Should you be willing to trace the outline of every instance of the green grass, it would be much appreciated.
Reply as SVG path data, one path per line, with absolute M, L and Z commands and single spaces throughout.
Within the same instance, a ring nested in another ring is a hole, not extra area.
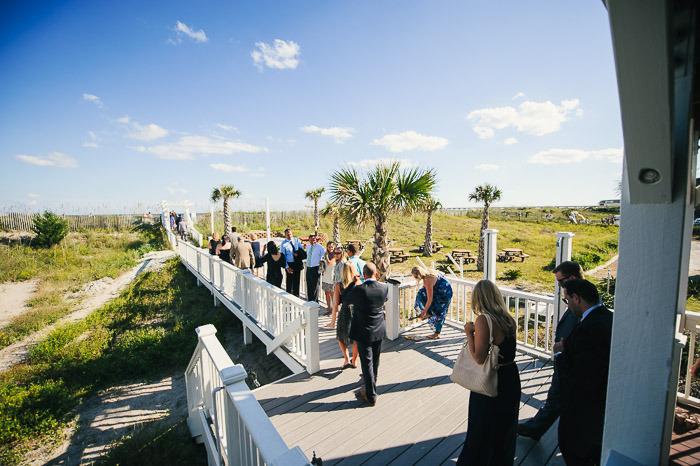
M 607 261 L 617 253 L 618 227 L 601 225 L 600 219 L 612 214 L 604 209 L 579 209 L 580 213 L 591 220 L 591 224 L 574 225 L 569 223 L 562 209 L 553 207 L 544 209 L 491 208 L 490 227 L 498 230 L 498 249 L 513 247 L 522 249 L 531 256 L 523 263 L 517 262 L 497 263 L 496 275 L 498 280 L 506 276 L 506 270 L 517 270 L 521 272 L 516 278 L 517 272 L 510 272 L 509 276 L 516 277 L 507 281 L 507 286 L 523 286 L 533 290 L 552 290 L 552 272 L 556 250 L 556 233 L 560 231 L 570 231 L 574 233 L 573 244 L 573 259 L 581 261 L 587 271 Z M 443 250 L 429 258 L 423 257 L 418 245 L 424 242 L 426 214 L 391 215 L 388 229 L 390 239 L 394 240 L 393 247 L 401 247 L 412 256 L 419 256 L 428 266 L 434 260 L 436 267 L 453 266 L 444 255 L 454 249 L 472 249 L 472 254 L 477 255 L 481 215 L 481 210 L 475 210 L 466 215 L 435 214 L 433 218 L 434 238 L 444 246 Z M 291 219 L 283 224 L 278 222 L 271 225 L 272 231 L 281 231 L 288 227 L 298 236 L 304 236 L 313 230 L 313 217 Z M 357 230 L 346 228 L 341 223 L 341 240 L 353 239 L 370 240 L 373 235 L 373 228 Z M 392 264 L 392 273 L 408 274 L 417 261 L 410 259 L 402 263 Z M 476 270 L 476 264 L 465 265 L 465 278 L 477 280 L 483 277 L 483 273 Z M 332 219 L 321 217 L 320 231 L 332 235 Z M 238 226 L 238 231 L 264 230 L 264 224 L 251 223 L 246 227 Z M 210 226 L 208 217 L 202 216 L 199 225 L 200 231 L 208 233 Z M 223 231 L 223 221 L 215 216 L 215 229 Z M 369 248 L 362 256 L 366 259 L 371 258 L 371 242 Z M 545 220 L 545 215 L 553 215 L 553 220 Z M 531 212 L 526 219 L 524 212 Z
M 219 329 L 241 330 L 241 323 L 222 307 L 214 308 L 209 292 L 204 287 L 195 287 L 195 280 L 177 260 L 172 260 L 164 271 L 143 274 L 120 296 L 82 321 L 60 326 L 32 349 L 29 363 L 15 367 L 0 375 L 0 433 L 0 464 L 15 464 L 35 439 L 53 440 L 61 433 L 59 428 L 69 421 L 70 413 L 84 397 L 104 388 L 132 380 L 152 380 L 185 367 L 197 343 L 195 328 L 211 322 Z
M 38 279 L 39 283 L 35 294 L 27 304 L 28 310 L 17 317 L 7 326 L 0 330 L 0 349 L 56 321 L 73 310 L 77 303 L 68 303 L 65 298 L 66 293 L 79 291 L 84 284 L 105 277 L 115 278 L 123 272 L 137 264 L 137 259 L 146 252 L 163 247 L 161 227 L 145 225 L 129 233 L 101 233 L 93 232 L 71 233 L 56 247 L 48 249 L 35 248 L 25 245 L 0 244 L 0 283 L 33 279 Z

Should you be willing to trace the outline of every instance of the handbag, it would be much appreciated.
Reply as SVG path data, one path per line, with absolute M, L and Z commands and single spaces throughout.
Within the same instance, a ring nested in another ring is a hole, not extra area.
M 498 371 L 499 347 L 493 344 L 493 332 L 491 318 L 488 314 L 484 313 L 488 323 L 490 332 L 489 343 L 489 349 L 487 357 L 483 364 L 478 364 L 473 358 L 469 350 L 466 339 L 463 347 L 458 356 L 453 368 L 453 371 L 450 377 L 452 381 L 473 392 L 479 393 L 491 397 L 495 397 L 498 393 Z

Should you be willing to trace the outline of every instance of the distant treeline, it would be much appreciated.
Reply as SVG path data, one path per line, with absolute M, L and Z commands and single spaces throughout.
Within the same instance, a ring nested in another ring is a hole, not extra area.
M 128 230 L 141 223 L 146 222 L 160 221 L 160 215 L 149 214 L 120 214 L 98 215 L 61 215 L 68 223 L 69 230 L 74 232 L 84 230 L 108 230 L 113 231 Z M 34 213 L 13 213 L 11 212 L 0 216 L 0 231 L 30 231 L 34 223 L 34 218 L 40 214 Z

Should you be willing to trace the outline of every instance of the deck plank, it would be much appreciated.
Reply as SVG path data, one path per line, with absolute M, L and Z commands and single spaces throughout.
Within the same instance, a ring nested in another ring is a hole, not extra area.
M 464 340 L 463 330 L 457 326 L 445 324 L 440 340 L 414 340 L 401 337 L 383 343 L 378 379 L 378 399 L 376 407 L 370 407 L 354 398 L 354 391 L 362 386 L 361 369 L 340 369 L 343 359 L 335 337 L 335 330 L 319 330 L 321 370 L 315 375 L 299 374 L 255 390 L 254 394 L 289 447 L 298 445 L 310 459 L 314 451 L 328 465 L 350 466 L 364 464 L 418 464 L 423 465 L 454 464 L 462 448 L 466 433 L 469 392 L 450 381 L 449 375 Z M 520 351 L 515 357 L 522 384 L 520 419 L 529 418 L 543 405 L 552 376 L 551 361 L 542 361 Z M 516 448 L 516 465 L 562 464 L 561 456 L 557 457 L 556 423 L 538 442 L 518 437 Z M 406 335 L 419 338 L 432 333 L 427 324 L 408 331 Z M 331 320 L 321 315 L 318 322 L 321 327 Z

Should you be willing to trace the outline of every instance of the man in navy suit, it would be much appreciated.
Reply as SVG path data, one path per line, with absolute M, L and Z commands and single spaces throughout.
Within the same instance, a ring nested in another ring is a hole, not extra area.
M 604 423 L 613 317 L 611 312 L 600 304 L 598 291 L 593 283 L 579 279 L 572 279 L 561 284 L 565 291 L 565 299 L 570 309 L 580 321 L 569 338 L 555 344 L 553 348 L 557 355 L 555 360 L 559 371 L 561 388 L 561 410 L 559 428 L 559 446 L 567 465 L 600 465 Z
M 357 397 L 371 406 L 375 406 L 377 397 L 376 388 L 376 381 L 382 342 L 385 334 L 385 319 L 383 307 L 388 298 L 388 286 L 377 281 L 377 269 L 373 263 L 366 263 L 363 268 L 364 283 L 360 283 L 360 278 L 356 277 L 356 286 L 348 293 L 347 302 L 354 306 L 349 337 L 357 343 L 360 362 L 365 386 L 364 390 L 360 389 L 356 393 Z
M 552 426 L 559 416 L 560 412 L 560 387 L 558 370 L 555 363 L 552 380 L 544 406 L 538 411 L 534 417 L 518 425 L 518 435 L 530 437 L 538 441 L 546 431 Z M 577 279 L 583 279 L 583 269 L 578 263 L 571 261 L 563 261 L 553 271 L 556 280 L 561 287 L 566 280 Z M 569 338 L 577 324 L 579 320 L 568 307 L 555 328 L 555 342 Z

